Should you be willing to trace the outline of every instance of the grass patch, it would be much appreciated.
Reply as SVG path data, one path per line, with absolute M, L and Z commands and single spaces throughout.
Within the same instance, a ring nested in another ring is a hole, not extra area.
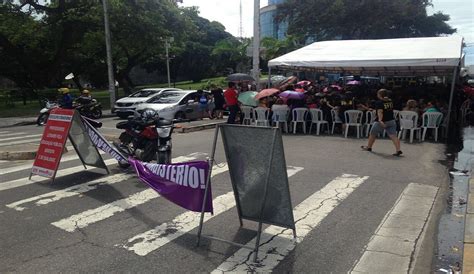
M 39 115 L 40 110 L 44 107 L 38 98 L 29 98 L 24 106 L 20 96 L 10 92 L 11 91 L 0 91 L 0 118 L 11 117 L 20 117 L 35 116 Z M 213 78 L 203 79 L 202 81 L 195 83 L 191 81 L 185 81 L 172 83 L 172 87 L 174 87 L 186 90 L 209 89 L 210 84 L 215 84 L 225 89 L 226 84 L 225 77 L 217 77 Z M 108 90 L 90 90 L 93 98 L 102 104 L 102 108 L 106 110 L 110 109 L 110 99 Z M 57 89 L 45 89 L 38 92 L 38 97 L 43 98 L 48 98 L 53 101 L 58 95 Z M 168 87 L 168 83 L 162 83 L 160 84 L 155 84 L 135 87 L 136 89 L 148 87 L 152 87 L 159 88 Z M 81 94 L 78 89 L 71 89 L 71 94 L 73 97 L 77 97 Z M 118 99 L 126 96 L 123 89 L 119 89 Z

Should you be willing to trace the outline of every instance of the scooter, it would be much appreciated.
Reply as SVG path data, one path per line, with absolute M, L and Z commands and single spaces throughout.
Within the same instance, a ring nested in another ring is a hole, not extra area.
M 37 125 L 41 126 L 45 125 L 49 117 L 50 111 L 55 108 L 58 108 L 59 106 L 58 102 L 50 101 L 46 99 L 45 102 L 45 107 L 40 110 L 40 114 L 37 119 L 36 124 L 37 122 Z

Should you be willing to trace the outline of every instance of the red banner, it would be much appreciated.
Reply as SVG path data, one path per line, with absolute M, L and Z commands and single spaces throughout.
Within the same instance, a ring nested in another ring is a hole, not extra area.
M 66 109 L 56 108 L 51 111 L 38 149 L 31 173 L 34 174 L 45 177 L 53 178 L 55 176 L 65 144 L 67 140 L 69 131 L 71 126 L 71 122 L 74 114 L 74 109 Z

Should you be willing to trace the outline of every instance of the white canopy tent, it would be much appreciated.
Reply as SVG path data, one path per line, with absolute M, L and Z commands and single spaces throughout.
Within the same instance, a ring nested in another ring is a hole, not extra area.
M 268 66 L 272 68 L 298 70 L 308 70 L 325 72 L 375 76 L 392 76 L 396 75 L 405 76 L 415 75 L 420 76 L 444 76 L 451 75 L 454 67 L 458 67 L 461 58 L 463 37 L 459 36 L 449 37 L 410 38 L 394 39 L 370 40 L 342 40 L 317 42 L 276 58 L 269 61 Z
M 448 122 L 450 118 L 455 81 L 462 56 L 463 37 L 459 36 L 444 37 L 410 38 L 369 40 L 342 40 L 317 42 L 276 58 L 269 61 L 268 66 L 270 71 L 274 68 L 282 70 L 309 71 L 333 73 L 340 73 L 356 75 L 378 76 L 453 76 L 449 105 Z

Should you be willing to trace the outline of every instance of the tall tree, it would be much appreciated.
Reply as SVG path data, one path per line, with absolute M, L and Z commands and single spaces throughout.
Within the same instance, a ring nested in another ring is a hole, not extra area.
M 435 36 L 453 33 L 457 31 L 448 25 L 449 16 L 442 13 L 438 13 L 431 15 L 427 14 L 426 8 L 431 5 L 431 0 L 289 0 L 278 6 L 277 21 L 287 20 L 289 24 L 288 33 L 302 35 L 302 42 L 309 38 L 318 40 L 341 39 L 373 39 Z

